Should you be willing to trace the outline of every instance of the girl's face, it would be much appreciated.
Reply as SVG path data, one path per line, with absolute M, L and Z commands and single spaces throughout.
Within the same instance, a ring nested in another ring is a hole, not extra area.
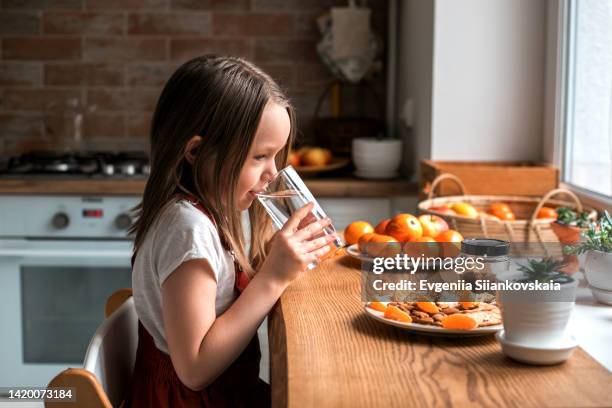
M 285 108 L 273 102 L 268 102 L 264 110 L 251 147 L 240 174 L 235 194 L 237 207 L 242 211 L 247 210 L 256 198 L 256 193 L 264 190 L 268 183 L 276 174 L 275 156 L 283 149 L 287 142 L 291 127 L 289 115 Z

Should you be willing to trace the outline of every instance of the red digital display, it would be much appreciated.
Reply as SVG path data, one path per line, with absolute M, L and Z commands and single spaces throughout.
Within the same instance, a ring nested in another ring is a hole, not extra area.
M 101 209 L 83 209 L 83 217 L 90 218 L 102 218 L 103 216 L 103 210 Z

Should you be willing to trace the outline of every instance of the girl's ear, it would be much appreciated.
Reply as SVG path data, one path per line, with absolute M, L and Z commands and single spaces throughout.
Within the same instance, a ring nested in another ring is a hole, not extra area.
M 200 145 L 201 141 L 202 141 L 202 137 L 198 135 L 194 135 L 187 143 L 185 148 L 184 155 L 185 159 L 192 165 L 194 164 L 195 160 L 195 152 Z

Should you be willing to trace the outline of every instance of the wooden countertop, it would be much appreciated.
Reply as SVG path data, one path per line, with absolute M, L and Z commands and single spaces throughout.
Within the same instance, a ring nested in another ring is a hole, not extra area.
M 117 195 L 142 195 L 147 180 L 124 180 L 116 179 L 112 180 L 98 179 L 55 179 L 34 177 L 15 179 L 0 179 L 0 194 L 66 194 Z M 313 194 L 318 197 L 383 197 L 415 195 L 417 191 L 417 184 L 404 180 L 365 180 L 347 176 L 346 177 L 311 179 L 305 179 L 305 182 Z
M 612 374 L 580 348 L 563 365 L 539 367 L 520 364 L 505 357 L 493 336 L 460 339 L 456 338 L 437 338 L 420 336 L 377 322 L 365 315 L 361 304 L 359 263 L 345 255 L 327 261 L 298 279 L 282 296 L 269 317 L 272 400 L 275 407 L 326 407 L 349 406 L 354 407 L 459 406 L 612 406 L 612 394 L 606 391 L 612 383 Z

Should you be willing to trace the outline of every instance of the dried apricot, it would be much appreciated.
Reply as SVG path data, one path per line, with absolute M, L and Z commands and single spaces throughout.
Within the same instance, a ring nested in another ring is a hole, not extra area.
M 368 307 L 374 310 L 380 311 L 381 312 L 385 312 L 387 307 L 383 303 L 376 301 L 372 301 L 374 302 L 369 302 Z
M 478 306 L 478 302 L 462 301 L 464 302 L 459 302 L 462 308 L 465 309 L 470 309 L 474 308 Z
M 421 310 L 428 313 L 433 314 L 437 313 L 440 311 L 437 305 L 433 302 L 416 302 L 417 307 Z
M 466 330 L 473 330 L 478 326 L 478 322 L 467 314 L 454 314 L 446 317 L 441 321 L 442 327 L 447 329 Z
M 384 317 L 390 319 L 399 321 L 407 323 L 411 323 L 412 319 L 410 315 L 397 307 L 392 305 L 388 305 L 386 309 L 384 315 Z

